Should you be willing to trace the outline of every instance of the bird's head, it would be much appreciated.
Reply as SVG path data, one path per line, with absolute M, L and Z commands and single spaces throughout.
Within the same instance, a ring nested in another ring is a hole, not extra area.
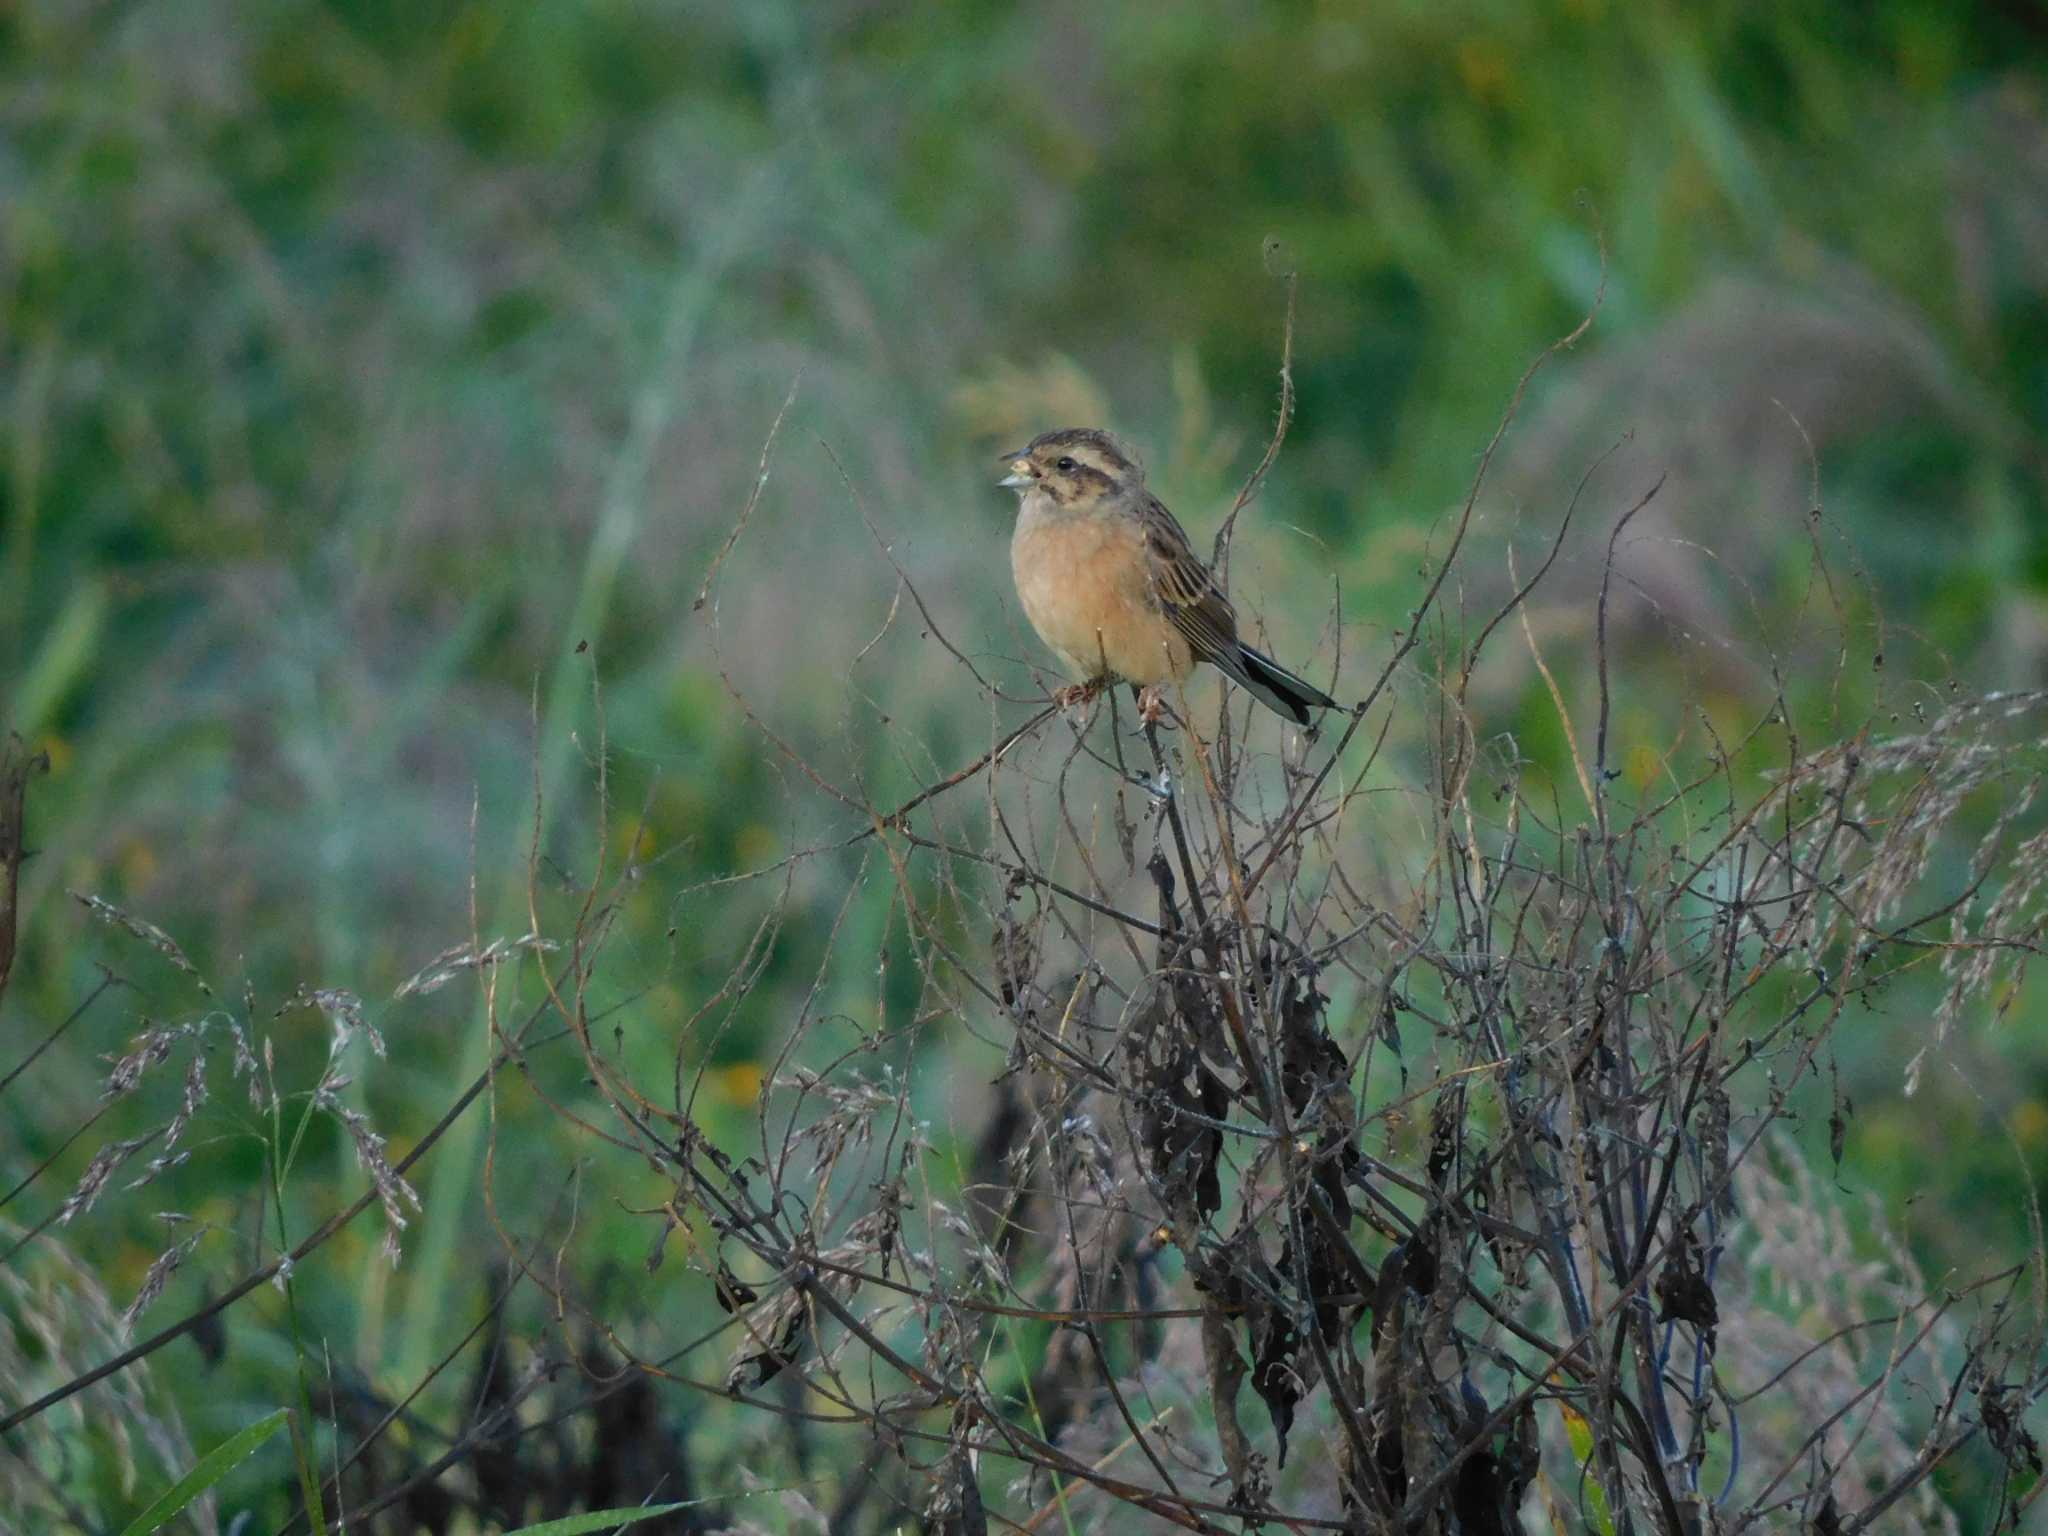
M 1143 469 L 1110 433 L 1090 428 L 1063 428 L 1041 434 L 1022 449 L 1003 456 L 1010 472 L 1000 483 L 1026 497 L 1040 492 L 1060 506 L 1084 505 L 1096 499 L 1143 484 Z

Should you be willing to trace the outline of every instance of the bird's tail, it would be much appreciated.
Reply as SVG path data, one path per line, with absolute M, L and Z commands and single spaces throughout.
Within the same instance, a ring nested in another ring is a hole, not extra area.
M 1240 644 L 1238 648 L 1241 669 L 1235 679 L 1269 708 L 1305 727 L 1311 724 L 1310 709 L 1336 708 L 1336 701 L 1309 682 L 1290 672 L 1252 647 Z

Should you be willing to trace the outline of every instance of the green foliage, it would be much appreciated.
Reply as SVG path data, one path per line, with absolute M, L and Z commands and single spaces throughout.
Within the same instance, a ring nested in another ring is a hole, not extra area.
M 1481 523 L 1487 580 L 1534 569 L 1586 465 L 1635 430 L 1592 491 L 1534 635 L 1574 711 L 1586 706 L 1591 575 L 1612 519 L 1662 470 L 1681 476 L 1625 626 L 1638 686 L 1616 723 L 1640 791 L 1693 703 L 1734 736 L 1763 676 L 1750 640 L 1794 633 L 1824 600 L 1810 560 L 1808 433 L 1834 558 L 1851 549 L 1871 588 L 1838 594 L 1855 668 L 1792 657 L 1798 708 L 1857 719 L 1885 678 L 1994 688 L 2038 679 L 2048 578 L 2048 285 L 2042 44 L 2021 7 L 1870 4 L 1206 4 L 1053 15 L 1009 6 L 165 0 L 132 6 L 29 4 L 0 16 L 0 393 L 0 718 L 53 756 L 34 792 L 22 948 L 1 1015 L 27 1043 L 62 1019 L 108 959 L 138 990 L 90 1015 L 0 1107 L 6 1187 L 55 1158 L 13 1217 L 54 1210 L 100 1139 L 66 1145 L 141 1016 L 189 1018 L 202 1006 L 158 957 L 81 930 L 64 891 L 97 893 L 167 929 L 210 974 L 221 1013 L 271 1037 L 286 1081 L 314 1081 L 328 1044 L 318 1016 L 276 1012 L 301 985 L 356 988 L 393 1043 L 342 1095 L 404 1151 L 496 1048 L 473 986 L 392 997 L 443 947 L 526 933 L 529 846 L 556 918 L 600 858 L 642 857 L 604 1027 L 642 1073 L 690 1029 L 705 1123 L 739 1143 L 834 922 L 856 935 L 820 997 L 851 1033 L 904 1027 L 904 940 L 859 854 L 834 855 L 844 888 L 806 875 L 749 1010 L 690 1021 L 763 911 L 709 883 L 849 832 L 785 792 L 798 773 L 733 704 L 729 676 L 802 751 L 886 799 L 965 762 L 992 740 L 990 706 L 938 661 L 860 510 L 932 606 L 931 623 L 1017 695 L 1042 660 L 1010 614 L 987 451 L 1088 401 L 1141 441 L 1201 540 L 1271 427 L 1282 305 L 1259 253 L 1277 235 L 1301 270 L 1295 424 L 1241 546 L 1240 590 L 1294 655 L 1341 636 L 1346 684 L 1378 665 L 1522 367 L 1605 291 L 1597 327 L 1532 402 Z M 568 1211 L 605 1284 L 631 1292 L 649 1228 L 573 1185 L 584 1141 L 544 1108 L 507 1098 L 438 1151 L 398 1270 L 353 1230 L 294 1282 L 306 1337 L 283 1347 L 284 1299 L 259 1291 L 216 1374 L 179 1384 L 194 1436 L 210 1440 L 330 1352 L 384 1394 L 408 1392 L 486 1299 L 504 1189 Z M 2048 1173 L 2048 1073 L 2027 991 L 1908 1107 L 1894 1095 L 1936 989 L 1930 982 L 1844 1045 L 1850 1152 L 1939 1269 L 1973 1244 L 1985 1210 L 2023 1242 L 2022 1188 Z M 156 1204 L 216 1226 L 162 1307 L 186 1311 L 266 1198 L 260 1140 L 243 1105 L 215 1101 L 189 1163 L 60 1234 L 128 1295 L 161 1245 Z M 1572 797 L 1572 751 L 1545 683 L 1527 666 L 1480 680 L 1481 723 Z M 347 1135 L 310 1114 L 268 1225 L 303 1235 L 363 1186 Z M 805 371 L 764 500 L 704 615 L 691 602 L 755 480 L 760 441 L 799 368 Z M 600 848 L 590 794 L 600 678 L 620 845 Z M 906 1027 L 902 1054 L 984 1081 L 1001 1062 Z M 179 1097 L 167 1074 L 108 1112 L 122 1135 L 163 1121 Z M 2026 1167 L 2000 1141 L 1951 1156 L 1954 1120 L 2009 1121 Z M 648 1305 L 708 1307 L 710 1286 L 674 1266 Z M 535 1055 L 521 1082 L 573 1091 L 574 1065 Z M 1767 733 L 1743 768 L 1756 781 L 1782 764 L 1787 737 Z M 535 1004 L 533 961 L 505 972 L 507 1003 Z M 1411 821 L 1383 857 L 1428 857 Z M 1413 785 L 1432 743 L 1394 743 Z
M 150 1536 L 184 1511 L 190 1504 L 254 1455 L 286 1423 L 290 1410 L 278 1409 L 224 1441 L 199 1461 L 190 1472 L 153 1501 L 123 1529 L 122 1536 Z

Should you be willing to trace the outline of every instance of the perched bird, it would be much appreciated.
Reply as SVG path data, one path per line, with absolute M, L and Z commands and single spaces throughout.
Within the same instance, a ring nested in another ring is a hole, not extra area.
M 1143 471 L 1106 431 L 1070 427 L 1047 432 L 1007 458 L 1011 473 L 999 483 L 1019 492 L 1020 508 L 1011 545 L 1013 574 L 1022 606 L 1034 629 L 1082 686 L 1061 690 L 1058 701 L 1069 705 L 1113 675 L 1140 687 L 1140 712 L 1148 722 L 1159 718 L 1163 684 L 1184 680 L 1198 661 L 1208 661 L 1275 711 L 1307 727 L 1311 709 L 1335 707 L 1331 697 L 1240 640 L 1233 607 L 1169 510 L 1145 488 Z

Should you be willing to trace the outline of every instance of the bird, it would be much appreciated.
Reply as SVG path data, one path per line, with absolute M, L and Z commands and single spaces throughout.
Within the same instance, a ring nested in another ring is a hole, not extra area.
M 1140 717 L 1150 725 L 1164 714 L 1163 684 L 1185 680 L 1197 662 L 1207 661 L 1273 711 L 1307 728 L 1315 710 L 1337 707 L 1333 698 L 1241 640 L 1232 604 L 1170 511 L 1147 489 L 1141 465 L 1110 433 L 1095 428 L 1065 428 L 1044 432 L 1018 451 L 1003 455 L 1010 473 L 998 483 L 1017 492 L 1020 504 L 1011 545 L 1012 572 L 1025 616 L 1078 685 L 1060 690 L 1054 698 L 1063 708 L 1091 695 L 1109 678 L 1119 677 L 1139 689 Z

